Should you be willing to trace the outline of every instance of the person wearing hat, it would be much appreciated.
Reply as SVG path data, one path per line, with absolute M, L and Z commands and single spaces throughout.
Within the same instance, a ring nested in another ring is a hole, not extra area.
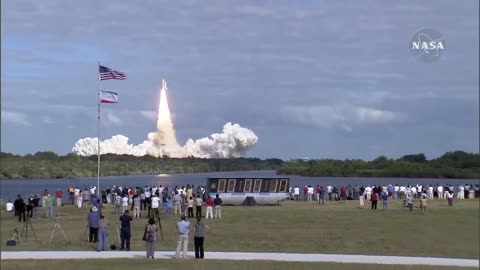
M 88 214 L 89 234 L 89 243 L 96 243 L 98 239 L 98 230 L 99 226 L 100 216 L 98 212 L 98 208 L 94 206 L 95 207 L 92 207 L 89 214 Z
M 176 252 L 176 258 L 180 258 L 180 253 L 182 249 L 183 251 L 183 258 L 187 258 L 187 252 L 189 236 L 190 226 L 190 222 L 187 220 L 185 215 L 181 215 L 181 221 L 177 222 L 177 226 L 178 234 Z

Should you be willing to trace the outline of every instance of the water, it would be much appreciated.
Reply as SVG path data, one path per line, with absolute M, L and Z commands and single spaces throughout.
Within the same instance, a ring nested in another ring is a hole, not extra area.
M 224 172 L 154 175 L 128 176 L 118 176 L 102 177 L 100 180 L 100 187 L 115 186 L 132 187 L 150 185 L 160 185 L 174 187 L 176 184 L 180 186 L 189 184 L 198 185 L 206 185 L 206 181 L 207 177 L 277 177 L 276 171 L 249 171 L 245 172 Z M 278 177 L 289 177 L 291 186 L 321 185 L 323 186 L 330 185 L 339 187 L 343 185 L 352 185 L 356 184 L 360 186 L 397 184 L 401 185 L 414 184 L 429 185 L 442 184 L 440 185 L 450 184 L 454 186 L 458 184 L 468 184 L 472 185 L 480 184 L 480 179 L 434 179 L 422 178 L 418 179 L 398 178 L 333 177 L 319 177 L 287 176 L 283 175 Z M 59 187 L 63 192 L 65 200 L 68 195 L 67 190 L 69 186 L 78 187 L 82 189 L 92 186 L 97 186 L 97 177 L 93 178 L 57 179 L 8 179 L 0 181 L 1 190 L 0 195 L 0 199 L 4 202 L 7 200 L 14 200 L 19 193 L 24 198 L 34 194 L 42 194 L 46 188 L 52 195 Z

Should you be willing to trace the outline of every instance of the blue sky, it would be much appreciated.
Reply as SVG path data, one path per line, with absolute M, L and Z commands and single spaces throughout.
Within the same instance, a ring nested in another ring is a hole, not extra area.
M 170 91 L 169 101 L 179 142 L 205 137 L 220 131 L 226 122 L 235 122 L 254 131 L 259 138 L 258 144 L 247 154 L 252 157 L 303 158 L 355 158 L 370 159 L 383 155 L 395 158 L 406 154 L 423 152 L 429 157 L 436 157 L 447 151 L 458 150 L 479 152 L 479 75 L 478 1 L 353 1 L 140 1 L 27 1 L 2 1 L 2 90 L 1 119 L 2 151 L 22 154 L 48 150 L 63 154 L 69 153 L 77 139 L 96 136 L 97 60 L 107 66 L 127 73 L 128 80 L 102 82 L 102 89 L 118 91 L 121 103 L 102 107 L 102 140 L 117 134 L 126 135 L 134 145 L 143 142 L 154 127 L 162 76 L 167 78 Z M 432 27 L 443 34 L 447 45 L 443 56 L 434 63 L 419 63 L 409 52 L 409 42 L 414 33 L 422 27 Z

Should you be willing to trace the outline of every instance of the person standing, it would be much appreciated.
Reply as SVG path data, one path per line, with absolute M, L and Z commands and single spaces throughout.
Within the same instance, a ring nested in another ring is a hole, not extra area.
M 128 210 L 129 199 L 128 195 L 124 195 L 122 199 L 122 210 L 124 213 L 127 209 Z
M 359 194 L 359 199 L 360 207 L 362 207 L 363 209 L 364 203 L 364 197 L 365 199 L 364 195 L 365 196 L 361 190 Z
M 106 249 L 106 245 L 108 241 L 108 225 L 105 216 L 101 215 L 98 223 L 98 241 L 97 250 L 98 252 L 107 250 Z
M 126 251 L 130 251 L 131 228 L 131 221 L 133 220 L 131 216 L 129 215 L 129 211 L 125 209 L 124 213 L 119 219 L 121 222 L 120 236 L 121 240 L 121 250 L 125 250 L 125 246 L 126 247 Z
M 197 195 L 197 198 L 195 199 L 196 211 L 196 215 L 197 219 L 199 216 L 201 219 L 202 215 L 202 209 L 203 201 L 200 196 L 201 195 Z
M 320 203 L 324 205 L 325 204 L 326 194 L 325 190 L 322 185 L 318 189 L 319 205 Z
M 145 234 L 143 239 L 146 243 L 146 253 L 147 259 L 151 257 L 153 260 L 156 247 L 156 246 L 158 239 L 158 227 L 155 222 L 154 218 L 149 218 L 148 223 L 145 228 Z
M 212 219 L 214 218 L 213 215 L 213 208 L 212 208 L 214 204 L 213 200 L 209 195 L 206 201 L 205 200 L 206 210 L 206 218 L 207 220 L 209 218 L 209 214 Z
M 96 206 L 92 207 L 90 213 L 88 214 L 89 234 L 89 243 L 96 243 L 98 238 L 98 232 L 100 216 L 98 212 L 98 210 Z
M 407 194 L 407 196 L 406 200 L 407 206 L 410 212 L 414 211 L 413 210 L 413 196 L 411 194 Z
M 165 208 L 165 215 L 166 217 L 170 217 L 172 215 L 173 201 L 172 197 L 169 194 L 166 199 Z
M 148 217 L 152 217 L 155 219 L 157 219 L 160 215 L 159 209 L 160 205 L 160 198 L 155 194 L 153 194 L 151 198 L 151 211 L 149 211 L 149 213 Z M 151 216 L 150 214 L 152 213 L 153 215 Z
M 188 199 L 187 212 L 188 218 L 193 218 L 193 210 L 194 202 L 193 197 L 190 197 L 189 201 Z
M 197 218 L 197 222 L 194 227 L 194 239 L 195 253 L 195 257 L 196 259 L 200 258 L 203 259 L 204 257 L 204 241 L 205 235 L 209 227 L 202 222 L 201 218 Z
M 57 189 L 56 194 L 55 192 L 56 198 L 56 205 L 57 207 L 62 206 L 62 203 L 63 193 L 61 189 Z
M 21 222 L 23 218 L 23 222 L 26 222 L 26 205 L 23 199 L 19 194 L 18 196 L 14 203 L 14 210 L 17 211 L 18 217 L 18 222 Z
M 427 195 L 425 194 L 423 194 L 420 201 L 420 207 L 422 210 L 423 215 L 428 215 L 427 206 Z
M 46 200 L 45 198 L 46 213 L 46 217 L 48 218 L 52 218 L 53 216 L 53 199 L 51 195 L 49 194 L 48 193 Z
M 388 201 L 389 197 L 387 192 L 383 192 L 381 197 L 383 202 L 383 211 L 386 211 L 388 207 Z
M 217 219 L 221 219 L 221 210 L 222 200 L 219 196 L 219 194 L 216 194 L 216 197 L 214 201 L 215 209 L 215 214 L 214 218 Z
M 185 215 L 181 215 L 181 221 L 177 222 L 177 228 L 178 234 L 176 252 L 176 258 L 180 258 L 180 253 L 182 249 L 183 252 L 183 258 L 187 258 L 187 252 L 189 236 L 190 226 L 190 222 L 186 219 Z
M 371 203 L 371 209 L 373 210 L 375 209 L 376 211 L 377 207 L 378 196 L 376 192 L 375 192 L 371 194 L 371 199 L 370 197 Z
M 36 194 L 33 199 L 32 201 L 33 207 L 33 218 L 38 218 L 39 214 L 38 215 L 38 210 L 40 206 L 39 207 L 40 202 L 40 198 L 38 194 Z
M 90 200 L 90 196 L 91 198 L 89 190 L 86 188 L 85 188 L 82 194 L 82 201 L 83 207 L 88 207 L 89 202 Z
M 175 191 L 175 194 L 173 198 L 174 204 L 174 215 L 177 215 L 177 213 L 182 214 L 181 207 L 181 203 L 182 199 L 178 191 Z
M 453 206 L 453 199 L 454 197 L 453 192 L 447 192 L 446 199 L 447 197 L 448 204 L 449 206 Z
M 74 202 L 74 190 L 73 186 L 69 186 L 68 192 L 69 194 L 69 199 L 71 203 L 71 205 L 72 205 L 76 204 Z
M 132 203 L 134 214 L 134 218 L 139 218 L 140 216 L 141 199 L 140 199 L 138 195 L 134 195 L 133 198 L 133 203 Z
M 78 195 L 76 200 L 77 204 L 78 209 L 79 208 L 82 208 L 83 202 L 83 197 L 82 192 L 83 191 L 79 190 Z

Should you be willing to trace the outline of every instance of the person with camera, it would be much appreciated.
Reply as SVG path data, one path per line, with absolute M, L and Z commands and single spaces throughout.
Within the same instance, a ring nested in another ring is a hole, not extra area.
M 185 215 L 181 215 L 181 221 L 177 222 L 177 228 L 178 234 L 176 252 L 176 258 L 180 258 L 180 252 L 183 251 L 183 258 L 187 258 L 187 252 L 189 236 L 190 227 L 190 223 L 187 219 Z

